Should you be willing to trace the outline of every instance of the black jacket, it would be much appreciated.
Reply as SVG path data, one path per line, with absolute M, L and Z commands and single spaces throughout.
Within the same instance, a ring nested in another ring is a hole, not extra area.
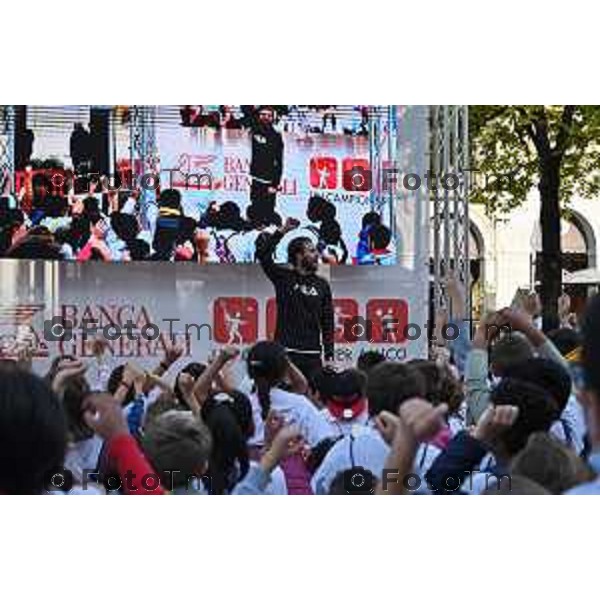
M 450 442 L 446 449 L 435 460 L 425 477 L 430 490 L 436 494 L 448 495 L 455 494 L 465 494 L 460 490 L 471 474 L 480 472 L 477 468 L 488 453 L 490 449 L 480 441 L 473 437 L 466 431 L 461 431 Z M 497 462 L 492 468 L 486 468 L 485 473 L 496 478 L 500 479 L 508 475 L 508 470 Z
M 283 140 L 281 134 L 271 127 L 258 126 L 252 129 L 252 157 L 250 169 L 250 175 L 264 183 L 277 187 L 280 185 L 283 169 Z
M 275 265 L 273 258 L 273 253 L 282 236 L 279 232 L 272 235 L 262 234 L 257 241 L 257 256 L 265 273 L 275 286 L 277 306 L 277 320 L 275 340 L 288 349 L 324 353 L 326 359 L 332 359 L 334 355 L 334 311 L 331 290 L 328 282 L 315 274 L 302 275 L 288 265 Z

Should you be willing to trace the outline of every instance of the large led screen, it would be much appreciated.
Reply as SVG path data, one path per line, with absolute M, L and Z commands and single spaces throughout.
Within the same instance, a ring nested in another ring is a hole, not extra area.
M 381 188 L 379 176 L 383 163 L 392 157 L 396 106 L 220 105 L 167 105 L 138 109 L 128 106 L 15 106 L 14 174 L 0 173 L 0 257 L 115 262 L 140 261 L 178 261 L 200 263 L 254 263 L 257 240 L 262 233 L 272 233 L 291 219 L 297 228 L 285 235 L 274 254 L 277 262 L 286 262 L 288 242 L 301 235 L 313 241 L 324 263 L 352 265 L 395 265 L 397 256 L 394 216 L 394 196 Z

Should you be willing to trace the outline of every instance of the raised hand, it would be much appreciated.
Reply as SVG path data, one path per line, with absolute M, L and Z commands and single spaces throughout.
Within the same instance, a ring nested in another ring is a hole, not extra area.
M 142 394 L 147 381 L 147 373 L 138 366 L 130 362 L 125 365 L 123 373 L 122 382 L 124 386 L 120 386 L 118 391 L 121 391 L 121 388 L 125 386 L 128 390 L 133 386 L 136 394 Z
M 569 295 L 564 293 L 558 298 L 558 315 L 562 323 L 568 318 L 571 310 L 571 299 Z
M 427 441 L 436 435 L 446 424 L 445 418 L 448 412 L 448 407 L 445 403 L 438 406 L 431 405 L 428 401 L 419 398 L 415 398 L 403 402 L 399 411 L 399 415 L 401 419 L 411 431 L 417 442 L 422 443 Z
M 397 430 L 400 425 L 400 417 L 387 411 L 383 411 L 377 415 L 374 420 L 375 427 L 387 444 L 391 445 L 394 439 Z
M 202 406 L 194 392 L 195 381 L 191 374 L 187 373 L 181 373 L 178 378 L 178 385 L 185 403 L 194 415 L 198 416 L 200 415 Z
M 503 308 L 499 313 L 500 319 L 503 324 L 508 324 L 512 330 L 518 331 L 526 333 L 534 327 L 532 314 L 523 310 L 518 310 L 507 308 Z
M 110 215 L 115 212 L 119 212 L 119 195 L 118 191 L 112 191 L 112 190 L 107 193 L 108 199 L 108 211 Z
M 540 298 L 538 294 L 534 292 L 531 292 L 524 297 L 521 302 L 522 310 L 529 315 L 533 319 L 540 315 L 542 311 L 542 307 Z
M 190 373 L 184 372 L 179 375 L 177 381 L 178 386 L 184 396 L 191 394 L 195 383 L 195 380 Z
M 501 433 L 513 426 L 517 419 L 519 414 L 518 408 L 513 406 L 492 406 L 488 407 L 472 430 L 472 436 L 482 442 L 489 445 L 493 443 Z
M 56 373 L 52 382 L 52 390 L 61 398 L 68 384 L 72 381 L 83 376 L 88 367 L 88 365 L 79 360 L 73 360 L 67 359 L 60 362 Z
M 392 438 L 390 452 L 384 466 L 383 477 L 377 487 L 377 494 L 405 494 L 407 490 L 403 483 L 404 478 L 411 470 L 419 444 L 429 440 L 436 435 L 445 424 L 445 417 L 449 408 L 445 404 L 435 407 L 419 397 L 402 402 L 397 419 L 392 415 L 384 413 L 377 427 L 383 428 L 384 436 L 388 439 Z M 396 477 L 388 480 L 388 475 L 394 473 Z
M 275 436 L 270 446 L 261 459 L 261 466 L 265 471 L 270 472 L 283 460 L 289 456 L 301 451 L 303 447 L 303 439 L 297 426 L 291 425 L 282 427 Z
M 488 337 L 490 334 L 493 325 L 497 325 L 499 317 L 498 313 L 487 313 L 480 321 L 473 338 L 473 348 L 479 348 L 486 349 L 489 341 Z
M 464 285 L 462 285 L 453 273 L 450 273 L 446 280 L 446 289 L 449 297 L 452 303 L 453 316 L 464 317 L 466 302 L 465 298 Z
M 108 340 L 102 336 L 97 336 L 92 339 L 88 341 L 89 349 L 90 351 L 96 359 L 100 359 L 104 355 L 106 351 L 110 346 Z
M 300 222 L 296 219 L 292 218 L 287 218 L 283 226 L 282 230 L 285 234 L 286 233 L 290 232 L 296 229 L 300 226 Z
M 226 346 L 220 350 L 219 356 L 219 360 L 224 364 L 238 357 L 240 353 L 239 349 L 235 347 L 230 346 Z
M 184 352 L 184 347 L 175 343 L 167 344 L 165 351 L 163 364 L 166 366 L 170 366 L 176 362 L 180 359 Z
M 265 442 L 265 447 L 269 448 L 277 435 L 285 425 L 285 418 L 279 413 L 272 410 L 269 413 L 265 422 L 265 432 L 264 436 Z

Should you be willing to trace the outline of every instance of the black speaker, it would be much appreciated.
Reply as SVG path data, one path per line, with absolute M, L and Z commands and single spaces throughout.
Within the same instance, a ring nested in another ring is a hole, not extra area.
M 110 158 L 109 154 L 110 144 L 110 108 L 104 108 L 92 107 L 90 113 L 90 155 L 92 167 L 92 171 L 105 175 L 110 174 Z
M 34 135 L 32 131 L 27 128 L 27 105 L 15 105 L 15 149 L 15 167 L 16 171 L 23 171 L 30 161 L 33 149 Z

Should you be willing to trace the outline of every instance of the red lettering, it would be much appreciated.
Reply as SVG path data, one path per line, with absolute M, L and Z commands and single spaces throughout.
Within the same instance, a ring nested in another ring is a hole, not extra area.
M 234 192 L 246 192 L 248 189 L 248 184 L 246 176 L 242 175 L 225 175 L 223 183 L 223 189 L 227 191 Z
M 79 356 L 82 357 L 88 358 L 93 356 L 91 345 L 89 342 L 92 336 L 81 335 L 77 335 L 77 344 L 79 351 Z
M 133 321 L 132 317 L 134 309 L 134 307 L 129 305 L 123 305 L 119 307 L 116 313 L 116 319 L 119 325 L 123 327 L 125 323 L 129 320 Z M 125 319 L 124 312 L 129 311 Z
M 152 321 L 148 312 L 146 308 L 142 306 L 139 314 L 136 320 L 134 321 L 137 327 L 141 329 L 143 326 L 152 324 Z M 132 311 L 135 309 L 132 307 Z
M 74 326 L 77 326 L 78 320 L 77 322 L 78 308 L 76 305 L 62 305 L 62 309 L 61 314 L 62 319 L 71 321 Z
M 99 312 L 99 319 L 101 327 L 105 327 L 108 325 L 117 325 L 118 323 L 115 317 L 115 306 L 113 305 L 107 309 L 107 308 L 100 305 L 98 306 Z M 106 322 L 102 317 L 106 317 Z
M 241 173 L 246 172 L 244 162 L 240 158 L 236 157 L 224 157 L 224 172 L 230 174 Z
M 76 339 L 74 336 L 73 339 L 67 342 L 63 341 L 58 341 L 58 351 L 60 356 L 70 355 L 73 356 L 78 356 L 77 348 L 76 343 Z
M 160 348 L 161 353 L 165 352 L 167 348 L 167 344 L 166 340 L 169 339 L 170 342 L 169 334 L 165 334 L 161 333 L 157 339 L 156 341 L 155 352 Z
M 120 336 L 118 341 L 119 353 L 119 357 L 135 357 L 136 341 L 128 338 L 127 334 Z
M 81 318 L 82 323 L 85 319 L 91 328 L 92 325 L 97 325 L 102 328 L 102 325 L 98 318 L 94 313 L 90 305 L 86 305 L 82 313 Z M 77 326 L 77 323 L 74 324 Z
M 146 339 L 140 335 L 137 341 L 137 357 L 148 356 L 152 356 L 151 346 L 152 342 L 150 340 Z

